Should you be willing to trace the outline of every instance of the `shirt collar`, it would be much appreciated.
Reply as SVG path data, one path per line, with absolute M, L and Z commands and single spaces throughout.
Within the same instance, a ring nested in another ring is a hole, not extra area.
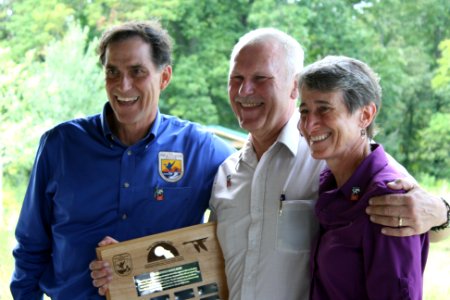
M 300 117 L 300 113 L 296 110 L 287 123 L 283 128 L 280 134 L 277 139 L 276 143 L 280 143 L 286 146 L 290 151 L 293 156 L 295 156 L 297 152 L 300 138 L 300 134 L 298 130 L 298 125 L 297 127 Z
M 388 162 L 386 155 L 382 146 L 377 144 L 371 144 L 371 152 L 360 164 L 349 179 L 340 188 L 336 189 L 336 182 L 334 176 L 328 168 L 321 174 L 321 179 L 320 192 L 328 191 L 333 189 L 332 194 L 339 191 L 344 195 L 345 199 L 351 199 L 353 193 L 357 193 L 364 194 L 373 176 L 386 166 Z
M 384 168 L 388 163 L 384 150 L 382 146 L 377 144 L 371 144 L 371 153 L 362 161 L 353 174 L 346 183 L 344 183 L 341 189 L 346 199 L 350 199 L 355 192 L 363 194 L 367 191 L 366 190 L 374 175 Z
M 108 123 L 107 118 L 108 115 L 113 113 L 111 106 L 109 102 L 106 102 L 103 109 L 101 116 L 101 124 L 103 133 L 105 137 L 109 140 L 113 140 L 113 134 L 110 128 Z M 162 116 L 159 110 L 158 108 L 158 110 L 155 119 L 149 131 L 144 138 L 140 141 L 137 143 L 141 143 L 143 141 L 147 141 L 144 143 L 147 143 L 153 140 L 156 136 L 160 127 L 161 123 Z
M 284 145 L 290 151 L 293 156 L 295 156 L 297 152 L 300 136 L 297 126 L 300 118 L 300 115 L 298 111 L 295 111 L 294 113 L 282 129 L 277 139 L 274 144 L 269 149 L 278 144 Z M 258 161 L 250 139 L 250 134 L 248 138 L 242 149 L 239 157 L 239 161 L 244 161 L 255 168 L 258 162 Z

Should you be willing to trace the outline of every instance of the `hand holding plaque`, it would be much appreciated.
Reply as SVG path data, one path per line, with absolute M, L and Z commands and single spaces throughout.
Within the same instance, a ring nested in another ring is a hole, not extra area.
M 113 270 L 113 277 L 107 293 L 107 299 L 117 299 L 138 300 L 142 299 L 151 300 L 198 299 L 204 300 L 227 299 L 227 289 L 225 277 L 223 256 L 215 234 L 215 223 L 206 223 L 128 241 L 120 243 L 97 248 L 97 258 L 109 262 Z

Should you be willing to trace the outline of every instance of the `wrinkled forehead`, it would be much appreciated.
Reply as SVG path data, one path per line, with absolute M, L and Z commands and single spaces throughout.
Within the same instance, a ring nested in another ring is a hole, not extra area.
M 287 67 L 285 58 L 285 49 L 278 43 L 271 43 L 268 39 L 263 41 L 256 41 L 248 44 L 241 48 L 231 60 L 230 63 L 230 74 L 244 74 L 267 73 L 274 73 Z

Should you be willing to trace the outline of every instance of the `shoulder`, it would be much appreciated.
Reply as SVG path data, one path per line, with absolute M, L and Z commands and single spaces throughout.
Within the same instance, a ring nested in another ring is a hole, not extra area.
M 241 158 L 242 152 L 242 150 L 241 150 L 233 153 L 225 159 L 220 168 L 222 169 L 226 169 L 235 168 L 236 165 Z
M 388 183 L 404 176 L 398 169 L 395 165 L 388 163 L 386 166 L 373 176 L 370 186 L 370 191 L 371 195 L 379 195 L 394 194 L 405 193 L 405 190 L 393 190 L 388 187 L 387 184 Z
M 200 145 L 205 146 L 209 145 L 212 149 L 220 149 L 227 153 L 227 156 L 236 150 L 232 146 L 220 138 L 212 132 L 205 126 L 191 121 L 181 119 L 177 117 L 163 114 L 161 114 L 161 123 L 160 127 L 161 132 L 158 134 L 171 135 L 177 135 L 179 139 L 185 139 L 188 144 L 193 145 Z
M 78 118 L 70 120 L 60 123 L 53 127 L 50 131 L 56 132 L 79 131 L 85 131 L 89 129 L 93 126 L 97 126 L 100 125 L 100 115 L 98 114 L 96 115 L 80 118 Z
M 44 133 L 41 139 L 49 142 L 54 141 L 52 142 L 70 139 L 88 134 L 93 134 L 94 132 L 101 133 L 100 115 L 88 116 L 90 117 L 80 118 L 74 119 L 60 123 L 55 126 Z
M 177 117 L 163 114 L 161 114 L 161 125 L 164 131 L 170 131 L 171 133 L 180 134 L 188 134 L 191 136 L 196 136 L 206 138 L 212 138 L 213 134 L 209 131 L 208 131 L 206 127 L 200 124 L 186 120 L 181 119 Z

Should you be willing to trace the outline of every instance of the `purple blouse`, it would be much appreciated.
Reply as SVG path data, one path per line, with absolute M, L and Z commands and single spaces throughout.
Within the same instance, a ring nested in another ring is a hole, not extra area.
M 399 238 L 386 236 L 381 233 L 381 226 L 370 222 L 369 217 L 365 212 L 370 197 L 397 192 L 389 189 L 385 183 L 403 176 L 390 165 L 382 145 L 372 145 L 372 153 L 362 161 L 352 176 L 341 188 L 337 188 L 334 176 L 328 168 L 321 175 L 319 197 L 316 207 L 316 214 L 320 223 L 320 233 L 312 254 L 311 264 L 312 270 L 311 299 L 316 300 L 331 299 L 335 300 L 366 299 L 422 299 L 423 272 L 426 264 L 429 243 L 427 234 Z

